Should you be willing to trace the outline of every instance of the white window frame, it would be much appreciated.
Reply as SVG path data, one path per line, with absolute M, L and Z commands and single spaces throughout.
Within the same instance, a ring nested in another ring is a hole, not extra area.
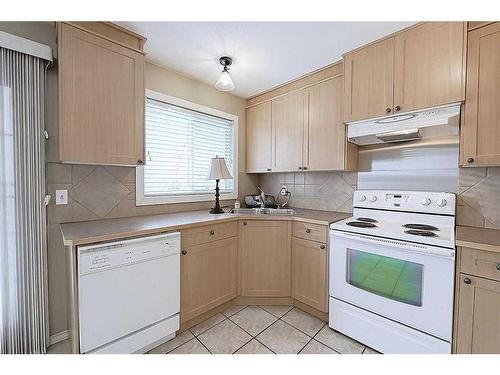
M 223 118 L 233 122 L 233 159 L 234 171 L 230 171 L 233 176 L 233 193 L 220 193 L 220 200 L 229 200 L 238 198 L 238 116 L 185 100 L 147 89 L 146 90 L 146 97 L 155 100 L 182 107 L 188 109 Z M 168 195 L 149 197 L 144 195 L 144 166 L 138 166 L 136 169 L 136 206 L 194 202 L 211 201 L 215 199 L 215 181 L 213 182 L 214 188 L 214 193 L 194 194 Z

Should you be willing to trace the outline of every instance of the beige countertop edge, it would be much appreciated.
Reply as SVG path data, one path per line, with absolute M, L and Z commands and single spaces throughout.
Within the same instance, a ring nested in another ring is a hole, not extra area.
M 76 246 L 108 241 L 119 240 L 140 236 L 157 234 L 165 232 L 207 225 L 240 220 L 273 220 L 305 222 L 322 225 L 328 225 L 333 222 L 339 221 L 352 215 L 349 213 L 300 209 L 296 209 L 296 214 L 289 216 L 281 216 L 265 215 L 261 216 L 251 215 L 244 215 L 224 214 L 218 217 L 209 216 L 205 211 L 196 211 L 181 213 L 143 216 L 101 220 L 86 222 L 67 223 L 61 224 L 61 229 L 64 246 Z M 115 223 L 118 221 L 131 221 L 139 223 L 142 219 L 145 221 L 151 221 L 157 218 L 162 221 L 168 219 L 170 214 L 173 219 L 177 218 L 177 223 L 161 225 L 156 226 L 152 225 L 146 228 L 116 230 L 112 233 L 100 233 L 78 236 L 72 235 L 72 229 L 81 226 L 98 225 L 105 224 L 105 220 L 109 223 Z M 194 217 L 198 213 L 203 217 L 199 218 Z M 186 214 L 187 218 L 182 218 L 182 214 Z
M 470 248 L 487 251 L 500 253 L 500 245 L 493 245 L 482 243 L 465 241 L 461 240 L 457 240 L 456 242 L 456 246 L 461 247 L 465 247 Z

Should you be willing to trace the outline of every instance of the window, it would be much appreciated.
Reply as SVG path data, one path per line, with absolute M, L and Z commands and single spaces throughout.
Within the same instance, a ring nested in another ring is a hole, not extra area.
M 221 199 L 237 199 L 237 131 L 238 117 L 233 115 L 162 94 L 147 90 L 145 124 L 145 151 L 146 155 L 145 166 L 137 167 L 136 180 L 137 189 L 136 200 L 138 205 L 161 204 L 165 203 L 207 201 L 214 199 L 215 180 L 207 180 L 211 158 L 218 156 L 224 157 L 233 180 L 220 180 Z

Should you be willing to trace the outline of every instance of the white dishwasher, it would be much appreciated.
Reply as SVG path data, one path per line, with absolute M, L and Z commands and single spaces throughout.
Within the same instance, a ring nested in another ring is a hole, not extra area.
M 81 353 L 142 353 L 174 337 L 179 327 L 180 293 L 180 232 L 138 238 L 90 246 L 78 247 L 78 280 L 80 347 Z

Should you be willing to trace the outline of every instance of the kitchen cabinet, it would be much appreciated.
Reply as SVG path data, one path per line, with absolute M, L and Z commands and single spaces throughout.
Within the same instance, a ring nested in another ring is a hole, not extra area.
M 461 281 L 459 298 L 457 348 L 457 353 L 500 353 L 500 308 L 500 282 L 470 275 L 465 274 L 461 274 Z
M 145 85 L 144 80 L 145 60 L 144 53 L 140 50 L 96 33 L 83 27 L 84 23 L 75 24 L 62 23 L 58 25 L 59 71 L 59 157 L 62 162 L 75 163 L 119 165 L 141 165 L 144 159 L 144 117 Z M 116 29 L 114 34 L 126 32 Z M 142 46 L 142 41 L 137 45 Z
M 304 90 L 297 91 L 272 100 L 272 172 L 298 171 L 302 170 L 303 164 L 303 139 L 304 125 L 306 116 L 305 107 L 306 102 Z
M 181 262 L 181 298 L 180 305 L 181 321 L 185 322 L 236 297 L 237 291 L 237 236 L 216 241 L 199 244 L 187 248 L 182 245 Z
M 247 151 L 246 160 L 248 173 L 271 172 L 271 143 L 272 139 L 271 106 L 271 102 L 268 101 L 249 108 L 247 110 Z
M 357 168 L 357 146 L 346 142 L 346 127 L 342 120 L 343 79 L 341 74 L 337 76 L 264 102 L 253 105 L 247 109 L 247 173 L 309 171 L 352 170 Z
M 241 259 L 241 296 L 282 297 L 290 296 L 291 238 L 291 221 L 264 220 L 247 220 L 239 222 L 239 239 Z
M 465 86 L 465 48 L 466 22 L 428 22 L 395 35 L 394 106 L 394 111 L 407 112 L 412 110 L 430 107 L 464 100 Z
M 466 22 L 427 22 L 405 30 L 392 36 L 344 55 L 345 72 L 344 105 L 344 121 L 349 122 L 446 104 L 464 100 L 465 92 L 465 44 Z
M 393 109 L 394 64 L 394 38 L 389 38 L 347 54 L 344 57 L 344 121 L 348 122 L 387 115 L 391 113 Z
M 322 243 L 314 241 L 293 237 L 292 240 L 292 297 L 314 308 L 323 312 L 327 312 L 327 269 L 328 255 L 326 243 Z
M 342 119 L 342 113 L 343 77 L 338 77 L 327 81 L 314 85 L 306 89 L 305 92 L 307 103 L 307 116 L 303 138 L 304 142 L 303 147 L 303 169 L 314 171 L 331 170 L 343 170 L 346 150 L 346 129 Z
M 500 23 L 496 22 L 469 32 L 467 48 L 467 77 L 465 107 L 464 119 L 461 133 L 462 161 L 462 166 L 500 166 L 500 105 L 500 76 L 499 72 L 500 62 Z

